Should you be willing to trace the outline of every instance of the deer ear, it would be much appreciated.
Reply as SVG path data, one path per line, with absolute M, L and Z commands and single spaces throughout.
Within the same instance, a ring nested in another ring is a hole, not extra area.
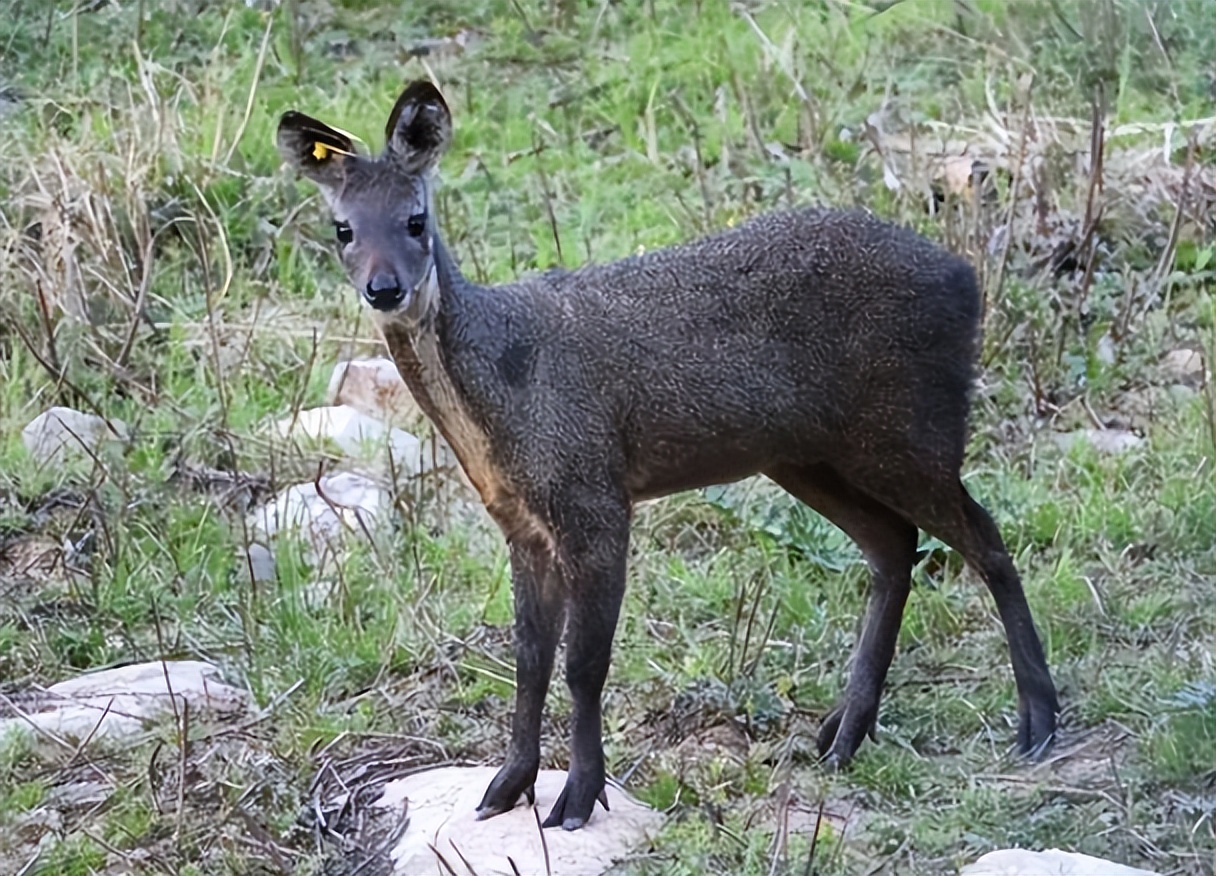
M 332 186 L 341 180 L 344 174 L 344 162 L 356 154 L 354 143 L 349 135 L 299 112 L 289 111 L 282 115 L 277 132 L 277 146 L 283 159 L 302 174 L 320 185 Z
M 433 167 L 450 143 L 452 129 L 450 112 L 439 90 L 427 80 L 420 80 L 410 83 L 396 101 L 386 126 L 387 151 L 407 172 L 418 173 Z

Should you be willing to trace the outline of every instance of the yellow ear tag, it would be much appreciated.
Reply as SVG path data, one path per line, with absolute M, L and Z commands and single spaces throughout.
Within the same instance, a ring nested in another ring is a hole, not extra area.
M 327 159 L 332 149 L 319 141 L 314 143 L 314 147 L 312 153 L 315 159 L 319 161 L 323 161 Z

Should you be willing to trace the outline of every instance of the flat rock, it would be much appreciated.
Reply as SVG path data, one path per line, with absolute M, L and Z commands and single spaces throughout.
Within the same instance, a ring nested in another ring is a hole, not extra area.
M 992 851 L 960 870 L 960 876 L 1157 876 L 1150 871 L 1130 867 L 1095 857 L 1053 849 L 1041 852 L 1017 849 Z
M 22 440 L 28 452 L 40 463 L 46 465 L 63 462 L 75 458 L 87 458 L 90 452 L 94 452 L 104 443 L 111 440 L 124 440 L 128 437 L 125 424 L 113 419 L 108 422 L 100 417 L 65 407 L 57 406 L 45 411 L 29 423 L 22 431 Z
M 285 532 L 301 535 L 312 554 L 311 560 L 342 547 L 347 537 L 362 538 L 377 531 L 390 520 L 393 501 L 392 493 L 378 482 L 364 475 L 343 472 L 325 476 L 318 481 L 295 484 L 282 490 L 269 502 L 252 510 L 245 518 L 254 541 L 265 545 Z M 252 558 L 259 564 L 254 571 L 273 575 L 270 564 L 274 557 L 266 558 L 259 553 Z
M 137 664 L 89 673 L 59 683 L 30 695 L 17 697 L 22 715 L 0 720 L 0 738 L 18 728 L 33 730 L 36 739 L 54 738 L 74 746 L 85 740 L 124 739 L 140 734 L 147 723 L 181 711 L 188 702 L 193 717 L 203 712 L 234 713 L 244 709 L 249 701 L 247 692 L 223 683 L 216 667 L 201 661 L 168 661 Z
M 330 380 L 327 396 L 331 405 L 344 405 L 383 422 L 409 428 L 415 428 L 426 419 L 399 374 L 394 361 L 383 356 L 343 361 L 336 365 Z
M 376 806 L 383 808 L 407 807 L 409 825 L 391 853 L 395 874 L 449 873 L 439 859 L 440 854 L 456 873 L 474 872 L 481 876 L 510 876 L 514 873 L 565 876 L 597 876 L 641 846 L 646 845 L 662 824 L 662 816 L 610 784 L 607 789 L 611 811 L 605 812 L 598 804 L 588 824 L 573 833 L 558 829 L 544 830 L 543 846 L 534 809 L 522 803 L 513 810 L 484 821 L 475 821 L 475 810 L 496 770 L 492 768 L 443 767 L 421 772 L 387 784 Z M 536 804 L 542 821 L 566 782 L 566 772 L 557 770 L 540 771 L 536 783 Z

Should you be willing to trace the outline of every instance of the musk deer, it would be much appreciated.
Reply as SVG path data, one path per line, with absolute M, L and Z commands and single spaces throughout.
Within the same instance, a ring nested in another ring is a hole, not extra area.
M 430 176 L 451 139 L 451 115 L 438 89 L 423 80 L 407 86 L 388 116 L 385 149 L 376 157 L 360 155 L 348 135 L 295 111 L 282 115 L 276 141 L 285 160 L 318 185 L 333 211 L 343 265 L 367 304 L 410 391 L 451 446 L 509 545 L 515 607 L 516 702 L 509 748 L 477 811 L 482 819 L 509 810 L 532 792 L 539 765 L 542 712 L 559 638 L 566 631 L 566 679 L 574 702 L 568 779 L 544 824 L 577 830 L 605 797 L 600 703 L 623 594 L 632 505 L 636 501 L 762 473 L 838 526 L 859 546 L 871 570 L 871 593 L 844 696 L 823 722 L 817 746 L 830 768 L 845 766 L 874 725 L 910 586 L 920 529 L 959 551 L 985 580 L 1006 630 L 1018 693 L 1019 751 L 1040 754 L 1053 738 L 1058 708 L 1056 692 L 1018 575 L 993 521 L 959 481 L 981 314 L 975 274 L 967 263 L 912 232 L 862 213 L 814 209 L 768 214 L 696 242 L 575 271 L 557 270 L 502 286 L 480 287 L 462 276 L 435 226 Z

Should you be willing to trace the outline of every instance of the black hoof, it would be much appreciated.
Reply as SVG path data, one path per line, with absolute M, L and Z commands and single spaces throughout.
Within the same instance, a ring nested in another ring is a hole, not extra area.
M 872 710 L 872 717 L 855 720 L 856 714 L 851 714 L 847 703 L 836 706 L 823 721 L 817 740 L 817 747 L 824 767 L 832 771 L 839 771 L 844 769 L 852 759 L 864 738 L 868 736 L 873 740 L 877 739 L 876 717 L 877 707 Z
M 821 760 L 826 759 L 834 743 L 844 711 L 844 706 L 837 706 L 826 716 L 821 726 L 817 739 L 817 747 Z
M 1026 699 L 1019 702 L 1019 724 L 1017 749 L 1020 755 L 1033 762 L 1041 759 L 1051 747 L 1056 736 L 1059 707 L 1054 697 L 1043 697 L 1034 701 Z
M 603 778 L 580 779 L 572 773 L 568 776 L 566 784 L 548 815 L 542 824 L 542 828 L 549 828 L 559 826 L 568 831 L 578 830 L 590 819 L 596 800 L 609 812 L 609 806 Z
M 476 820 L 484 820 L 514 809 L 521 796 L 525 796 L 531 805 L 535 800 L 535 780 L 539 766 L 527 764 L 521 766 L 509 761 L 499 771 L 491 782 L 476 811 Z

